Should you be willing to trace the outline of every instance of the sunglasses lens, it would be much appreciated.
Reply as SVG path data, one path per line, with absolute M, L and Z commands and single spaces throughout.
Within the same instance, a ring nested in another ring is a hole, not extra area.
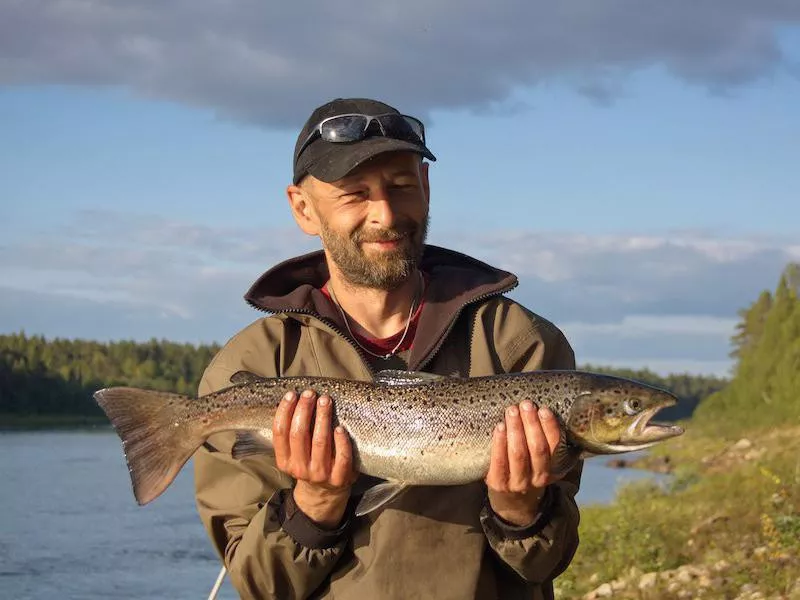
M 325 141 L 332 142 L 351 142 L 360 140 L 363 136 L 367 121 L 366 116 L 354 115 L 346 115 L 330 119 L 322 124 L 321 131 L 321 136 Z
M 424 142 L 424 133 L 422 125 L 414 119 L 397 115 L 391 115 L 379 118 L 381 123 L 387 136 L 395 139 L 412 142 L 418 144 Z

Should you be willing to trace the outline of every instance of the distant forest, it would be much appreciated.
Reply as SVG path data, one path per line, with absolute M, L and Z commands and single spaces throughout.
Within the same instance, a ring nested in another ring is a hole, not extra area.
M 203 371 L 220 348 L 216 345 L 195 345 L 153 340 L 142 343 L 127 341 L 104 343 L 82 340 L 52 339 L 20 333 L 0 336 L 0 421 L 16 417 L 59 418 L 80 416 L 100 419 L 103 415 L 92 398 L 93 392 L 103 387 L 125 385 L 170 391 L 195 396 Z M 726 381 L 722 378 L 679 374 L 662 377 L 648 370 L 613 369 L 600 366 L 584 365 L 580 368 L 636 379 L 671 390 L 683 401 L 679 406 L 662 411 L 659 417 L 665 420 L 688 417 L 701 400 L 724 387 Z
M 774 292 L 763 291 L 751 305 L 739 311 L 740 320 L 732 340 L 733 349 L 731 355 L 735 362 L 732 382 L 700 404 L 696 415 L 700 421 L 713 427 L 716 432 L 743 432 L 748 428 L 768 428 L 784 424 L 800 424 L 800 264 L 792 263 L 784 270 Z
M 153 340 L 141 343 L 126 341 L 103 343 L 94 341 L 58 339 L 48 340 L 41 336 L 29 336 L 22 333 L 0 336 L 0 415 L 36 416 L 103 416 L 91 395 L 97 390 L 107 386 L 124 385 L 175 392 L 195 396 L 203 371 L 219 349 L 217 345 L 195 345 Z

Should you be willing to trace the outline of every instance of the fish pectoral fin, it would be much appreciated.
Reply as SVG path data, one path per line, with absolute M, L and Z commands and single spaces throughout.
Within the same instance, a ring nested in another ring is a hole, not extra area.
M 356 508 L 355 515 L 359 517 L 374 511 L 388 503 L 408 487 L 404 482 L 388 481 L 387 482 L 378 484 L 365 491 Z
M 263 436 L 259 435 L 252 431 L 236 431 L 236 440 L 232 447 L 231 452 L 232 457 L 236 459 L 246 458 L 245 457 L 272 453 L 272 449 Z
M 556 477 L 561 477 L 565 475 L 576 465 L 578 461 L 583 455 L 584 451 L 580 448 L 566 442 L 562 432 L 562 438 L 552 454 L 551 461 L 551 474 Z
M 446 376 L 426 372 L 416 371 L 392 370 L 387 369 L 377 372 L 374 376 L 374 381 L 376 384 L 389 385 L 418 385 L 430 383 L 446 378 Z
M 243 384 L 248 384 L 253 383 L 264 380 L 269 378 L 260 376 L 254 373 L 244 370 L 240 370 L 233 374 L 230 378 L 230 382 L 236 385 Z

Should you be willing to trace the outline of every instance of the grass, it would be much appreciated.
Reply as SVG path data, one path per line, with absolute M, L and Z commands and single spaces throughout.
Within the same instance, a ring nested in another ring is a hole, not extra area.
M 558 599 L 579 598 L 603 583 L 625 578 L 634 567 L 634 573 L 662 572 L 686 565 L 698 566 L 713 574 L 713 594 L 706 587 L 707 597 L 735 598 L 744 584 L 753 583 L 765 596 L 787 596 L 800 577 L 800 427 L 793 425 L 751 432 L 746 436 L 751 444 L 715 435 L 711 426 L 694 427 L 687 422 L 687 434 L 656 449 L 652 456 L 668 456 L 676 468 L 670 484 L 666 488 L 646 481 L 625 486 L 612 505 L 583 507 L 580 530 L 581 544 L 571 566 L 557 581 Z M 642 592 L 635 581 L 626 590 L 615 592 L 614 598 L 675 598 L 677 591 L 667 592 L 664 586 Z M 700 589 L 690 597 L 701 597 Z

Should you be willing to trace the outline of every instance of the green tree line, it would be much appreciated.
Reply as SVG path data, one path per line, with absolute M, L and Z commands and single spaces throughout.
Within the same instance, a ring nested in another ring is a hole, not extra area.
M 23 333 L 0 336 L 0 414 L 52 416 L 103 416 L 92 397 L 93 392 L 104 387 L 119 385 L 127 385 L 194 395 L 204 369 L 219 349 L 218 345 L 195 345 L 153 340 L 142 342 L 123 341 L 104 343 L 94 341 L 59 339 L 48 340 L 41 336 L 28 336 Z
M 729 385 L 714 393 L 697 410 L 698 423 L 722 433 L 736 434 L 752 427 L 768 427 L 785 424 L 800 424 L 800 263 L 791 263 L 784 270 L 774 291 L 763 291 L 751 305 L 739 311 L 740 320 L 733 337 L 731 355 L 736 361 L 732 379 Z
M 0 336 L 0 414 L 22 416 L 80 416 L 103 417 L 92 397 L 93 392 L 101 388 L 116 385 L 127 385 L 194 395 L 205 368 L 219 349 L 218 345 L 195 345 L 153 340 L 141 343 L 126 341 L 105 343 L 83 340 L 53 339 L 19 333 Z M 682 400 L 680 406 L 661 412 L 662 419 L 674 419 L 688 417 L 701 400 L 724 386 L 725 380 L 720 378 L 679 374 L 662 377 L 648 370 L 615 369 L 599 366 L 584 365 L 584 369 L 613 374 L 639 380 L 671 390 Z

